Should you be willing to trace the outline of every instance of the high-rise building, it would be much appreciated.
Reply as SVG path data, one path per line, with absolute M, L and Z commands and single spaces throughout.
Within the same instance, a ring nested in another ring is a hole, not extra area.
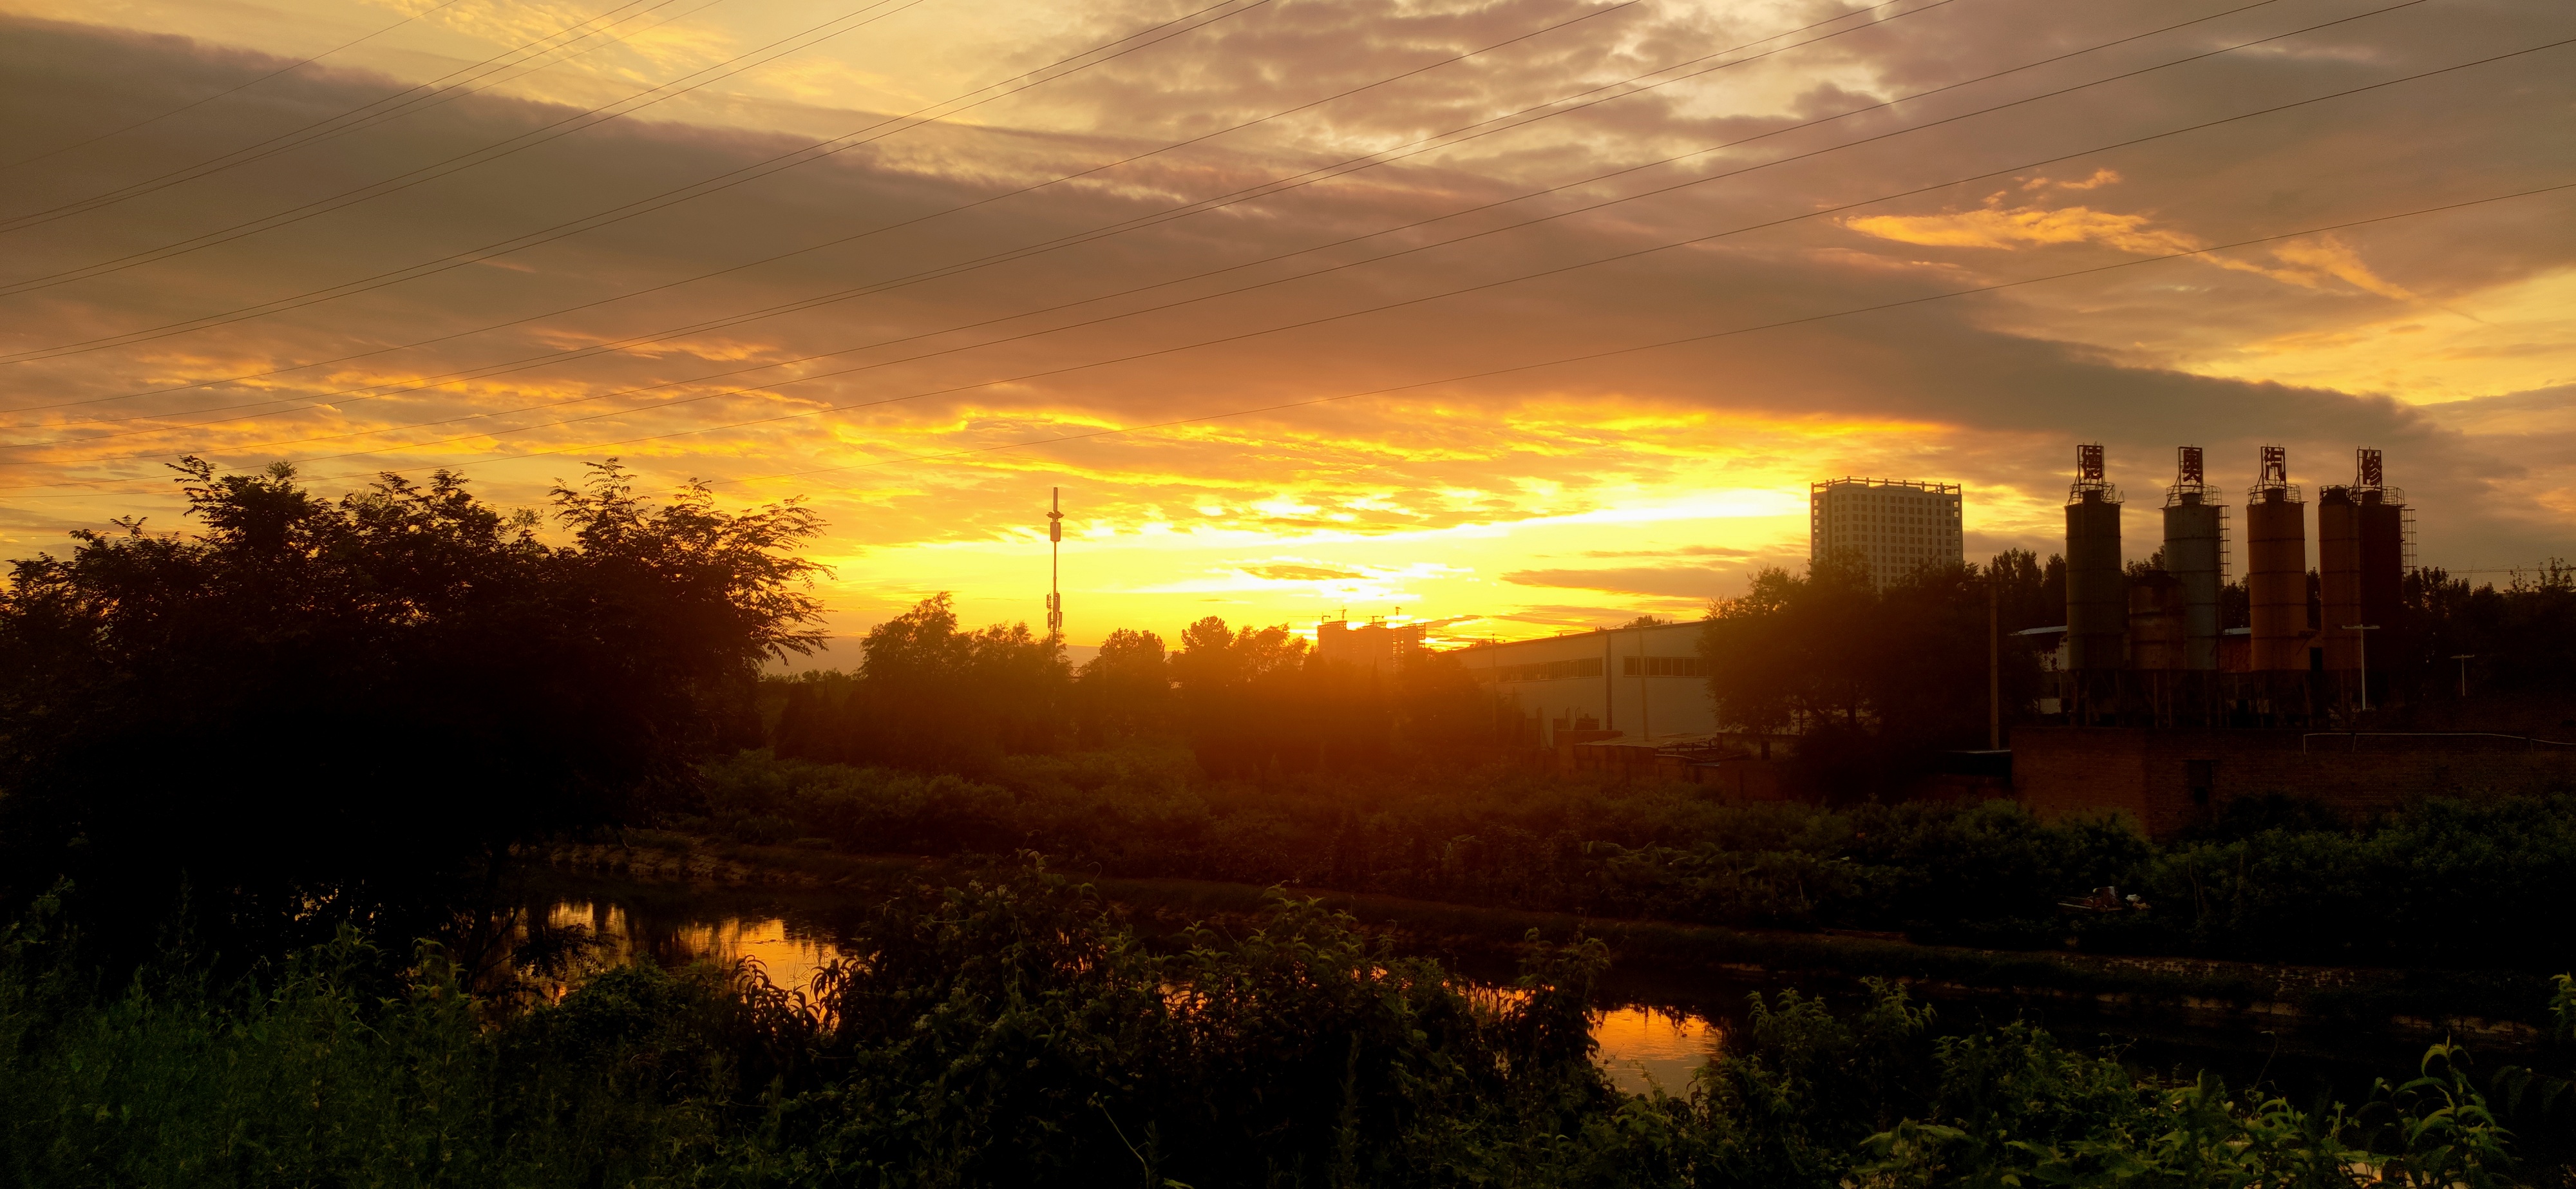
M 1874 584 L 1883 587 L 1927 565 L 1947 565 L 1963 562 L 1962 488 L 1956 484 L 1916 481 L 1847 478 L 1811 484 L 1811 563 L 1845 554 L 1865 564 Z

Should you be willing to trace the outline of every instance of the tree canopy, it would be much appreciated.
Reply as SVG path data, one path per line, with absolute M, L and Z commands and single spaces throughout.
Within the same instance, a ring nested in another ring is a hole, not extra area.
M 314 495 L 284 463 L 255 475 L 223 475 L 193 457 L 178 467 L 194 530 L 156 534 L 137 519 L 75 534 L 70 554 L 14 561 L 0 599 L 0 892 L 13 908 L 64 879 L 101 930 L 158 928 L 185 892 L 196 927 L 258 949 L 293 943 L 349 921 L 424 933 L 516 843 L 572 827 L 618 822 L 687 781 L 698 758 L 757 736 L 750 703 L 762 659 L 810 649 L 820 607 L 807 588 L 817 566 L 794 555 L 820 521 L 794 502 L 733 514 L 697 484 L 656 505 L 612 461 L 552 495 L 551 517 L 570 543 L 543 540 L 544 516 L 486 505 L 449 471 L 421 486 L 392 474 L 337 500 Z
M 1745 596 L 1713 603 L 1700 643 L 1719 720 L 1737 730 L 1808 735 L 1817 742 L 1801 753 L 1813 760 L 1826 786 L 1849 794 L 1888 790 L 1931 750 L 1984 746 L 1990 613 L 2004 634 L 2061 621 L 2049 616 L 2046 586 L 2062 568 L 2054 559 L 2044 568 L 2027 552 L 2013 551 L 1996 557 L 1991 565 L 1929 566 L 1882 589 L 1874 586 L 1864 566 L 1845 559 L 1825 559 L 1800 576 L 1775 567 L 1759 572 Z M 2027 650 L 2009 642 L 2001 651 L 2004 709 L 2013 715 L 2040 692 L 2037 662 Z

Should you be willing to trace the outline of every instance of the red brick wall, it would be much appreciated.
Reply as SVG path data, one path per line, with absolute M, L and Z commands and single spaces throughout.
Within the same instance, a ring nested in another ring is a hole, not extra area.
M 2519 739 L 2311 734 L 2290 730 L 2154 730 L 2134 728 L 2023 727 L 2012 738 L 2015 794 L 2026 805 L 2046 818 L 2109 812 L 2127 815 L 2153 836 L 2167 835 L 2223 811 L 2233 798 L 2279 794 L 2314 799 L 2356 820 L 2426 796 L 2509 795 L 2568 790 L 2576 785 L 2576 748 L 2532 746 Z

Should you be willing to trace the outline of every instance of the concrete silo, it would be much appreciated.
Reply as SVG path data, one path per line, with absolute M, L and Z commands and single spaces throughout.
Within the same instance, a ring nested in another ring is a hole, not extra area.
M 2067 668 L 2077 673 L 2123 668 L 2128 610 L 2121 554 L 2121 503 L 2117 489 L 2105 481 L 2103 448 L 2099 443 L 2078 446 L 2078 470 L 2066 507 Z
M 2305 507 L 2298 488 L 2287 480 L 2285 448 L 2278 446 L 2263 446 L 2258 483 L 2249 491 L 2246 517 L 2248 544 L 2247 587 L 2251 625 L 2251 669 L 2260 672 L 2304 672 L 2308 667 L 2309 631 L 2307 605 Z
M 2175 667 L 2205 672 L 2217 669 L 2221 631 L 2220 602 L 2226 571 L 2226 511 L 2217 491 L 2205 483 L 2202 449 L 2190 446 L 2178 448 L 2177 480 L 2169 489 L 2164 511 L 2164 569 L 2178 583 L 2183 636 L 2183 661 Z
M 2349 686 L 2350 675 L 2360 669 L 2361 634 L 2352 627 L 2367 623 L 2361 605 L 2361 518 L 2357 493 L 2343 485 L 2321 486 L 2317 514 L 2319 616 L 2317 645 L 2322 649 L 2325 671 L 2341 676 Z
M 2368 688 L 2355 677 L 2366 667 L 2384 669 L 2401 654 L 2400 631 L 2405 563 L 2405 499 L 2402 491 L 2385 485 L 2380 451 L 2366 448 L 2356 451 L 2356 478 L 2352 486 L 2321 489 L 2319 512 L 2319 576 L 2321 617 L 2319 630 L 2326 668 L 2346 681 L 2346 698 L 2359 698 Z
M 2187 609 L 2182 583 L 2168 571 L 2155 571 L 2128 583 L 2128 629 L 2131 667 L 2143 671 L 2167 672 L 2186 670 L 2190 656 Z

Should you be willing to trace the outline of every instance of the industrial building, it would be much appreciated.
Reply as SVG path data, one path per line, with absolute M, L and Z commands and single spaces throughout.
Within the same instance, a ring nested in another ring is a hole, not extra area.
M 2070 725 L 2237 726 L 2348 726 L 2368 706 L 2369 633 L 2396 631 L 2410 549 L 2408 512 L 2402 491 L 2385 483 L 2380 451 L 2357 450 L 2355 482 L 2321 488 L 2317 512 L 2316 599 L 2312 610 L 2306 503 L 2281 446 L 2262 446 L 2244 514 L 2248 539 L 2244 627 L 2222 626 L 2219 607 L 2229 571 L 2228 510 L 2206 477 L 2202 450 L 2183 446 L 2164 502 L 2160 565 L 2132 575 L 2123 564 L 2122 505 L 2099 444 L 2083 444 L 2066 507 L 2067 618 L 2058 704 Z M 2382 657 L 2395 656 L 2394 639 L 2381 639 Z
M 1536 743 L 1553 749 L 1565 734 L 1593 740 L 1615 731 L 1620 738 L 1641 741 L 1709 736 L 1719 730 L 1705 680 L 1708 670 L 1698 651 L 1701 623 L 1683 622 L 1583 632 L 1515 642 L 1472 645 L 1452 653 L 1472 676 L 1536 725 Z
M 1933 482 L 1848 478 L 1811 483 L 1811 566 L 1828 558 L 1847 557 L 1865 565 L 1874 585 L 1882 588 L 1928 565 L 1955 565 L 1963 562 L 1962 491 L 1959 485 Z
M 2372 732 L 2373 672 L 2401 653 L 2403 583 L 2411 562 L 2409 510 L 2402 490 L 2386 484 L 2380 450 L 2356 450 L 2354 481 L 2318 489 L 2313 572 L 2306 501 L 2281 446 L 2261 446 L 2245 509 L 2244 627 L 2226 627 L 2220 613 L 2229 572 L 2228 509 L 2205 475 L 2201 450 L 2183 446 L 2164 502 L 2160 566 L 2129 572 L 2122 564 L 2121 505 L 2098 444 L 2080 445 L 2066 513 L 2067 617 L 2057 674 L 2056 723 L 2018 726 L 2012 738 L 2015 796 L 2046 816 L 2117 811 L 2158 835 L 2204 820 L 2235 797 L 2289 793 L 2357 815 L 2389 808 L 2408 797 L 2478 790 L 2505 792 L 2566 787 L 2576 754 L 2546 741 L 2474 732 Z

